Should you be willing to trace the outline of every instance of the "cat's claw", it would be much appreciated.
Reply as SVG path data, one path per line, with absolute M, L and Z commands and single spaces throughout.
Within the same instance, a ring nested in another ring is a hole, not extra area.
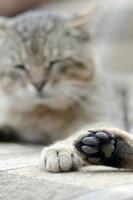
M 43 167 L 46 171 L 53 172 L 66 172 L 70 171 L 75 170 L 80 167 L 81 167 L 83 162 L 81 161 L 74 151 L 72 146 L 67 145 L 59 146 L 55 146 L 55 145 L 53 146 L 44 148 L 41 155 L 41 162 Z

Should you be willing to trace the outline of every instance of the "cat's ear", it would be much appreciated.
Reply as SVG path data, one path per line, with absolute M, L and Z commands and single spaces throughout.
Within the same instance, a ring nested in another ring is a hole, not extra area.
M 67 25 L 71 31 L 71 34 L 72 32 L 74 37 L 74 33 L 76 38 L 76 36 L 78 37 L 85 40 L 88 40 L 93 33 L 94 33 L 98 17 L 98 16 L 100 12 L 100 5 L 98 4 L 94 4 L 92 5 L 86 10 L 84 10 L 76 15 L 73 16 L 69 21 Z

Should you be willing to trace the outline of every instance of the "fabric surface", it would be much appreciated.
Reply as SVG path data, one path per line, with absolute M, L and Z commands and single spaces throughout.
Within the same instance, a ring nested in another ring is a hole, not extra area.
M 106 193 L 105 198 L 107 194 L 109 195 L 115 195 L 115 197 L 120 196 L 118 190 L 116 192 L 116 185 L 118 189 L 122 184 L 122 187 L 126 188 L 126 195 L 133 193 L 128 184 L 133 184 L 133 175 L 132 171 L 118 170 L 113 168 L 109 168 L 101 166 L 97 166 L 85 167 L 81 169 L 77 172 L 63 173 L 57 173 L 57 174 L 45 172 L 40 165 L 40 153 L 42 146 L 27 145 L 17 144 L 7 144 L 2 143 L 0 146 L 0 199 L 3 200 L 19 200 L 17 199 L 24 200 L 45 200 L 60 200 L 77 199 L 81 200 L 88 195 L 92 195 L 84 199 L 91 199 L 91 196 L 96 198 L 99 193 L 101 197 Z
M 114 199 L 121 200 L 132 200 L 133 198 L 133 185 L 129 185 L 131 184 L 124 186 L 123 186 L 112 188 L 106 190 L 106 189 L 101 191 L 91 192 L 87 194 L 85 194 L 81 196 L 78 198 L 76 199 L 79 200 L 96 200 L 94 199 L 103 200 L 110 200 Z

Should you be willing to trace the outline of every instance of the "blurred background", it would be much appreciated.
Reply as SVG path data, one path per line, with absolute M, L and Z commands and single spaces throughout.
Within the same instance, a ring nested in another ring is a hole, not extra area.
M 14 16 L 28 10 L 35 9 L 53 10 L 59 12 L 78 13 L 89 8 L 91 3 L 97 2 L 101 5 L 100 9 L 99 21 L 95 28 L 95 33 L 93 41 L 93 45 L 95 53 L 98 59 L 96 60 L 100 60 L 100 64 L 106 67 L 125 70 L 125 71 L 133 69 L 133 19 L 133 0 L 92 0 L 0 0 L 0 16 Z
M 43 8 L 47 9 L 48 8 L 60 10 L 69 11 L 76 11 L 80 9 L 82 9 L 89 5 L 90 2 L 94 2 L 96 0 L 0 0 L 0 15 L 11 16 L 13 16 L 20 13 L 30 9 L 39 8 Z

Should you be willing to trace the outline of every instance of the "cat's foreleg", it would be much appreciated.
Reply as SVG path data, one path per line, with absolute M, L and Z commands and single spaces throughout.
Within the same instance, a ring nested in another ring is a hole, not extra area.
M 78 169 L 84 165 L 89 164 L 95 164 L 102 165 L 111 166 L 119 168 L 133 168 L 133 136 L 127 132 L 117 128 L 111 128 L 114 127 L 107 124 L 101 125 L 97 124 L 89 125 L 75 133 L 74 135 L 65 140 L 56 143 L 48 147 L 44 148 L 42 152 L 41 159 L 44 169 L 51 172 L 65 172 Z

